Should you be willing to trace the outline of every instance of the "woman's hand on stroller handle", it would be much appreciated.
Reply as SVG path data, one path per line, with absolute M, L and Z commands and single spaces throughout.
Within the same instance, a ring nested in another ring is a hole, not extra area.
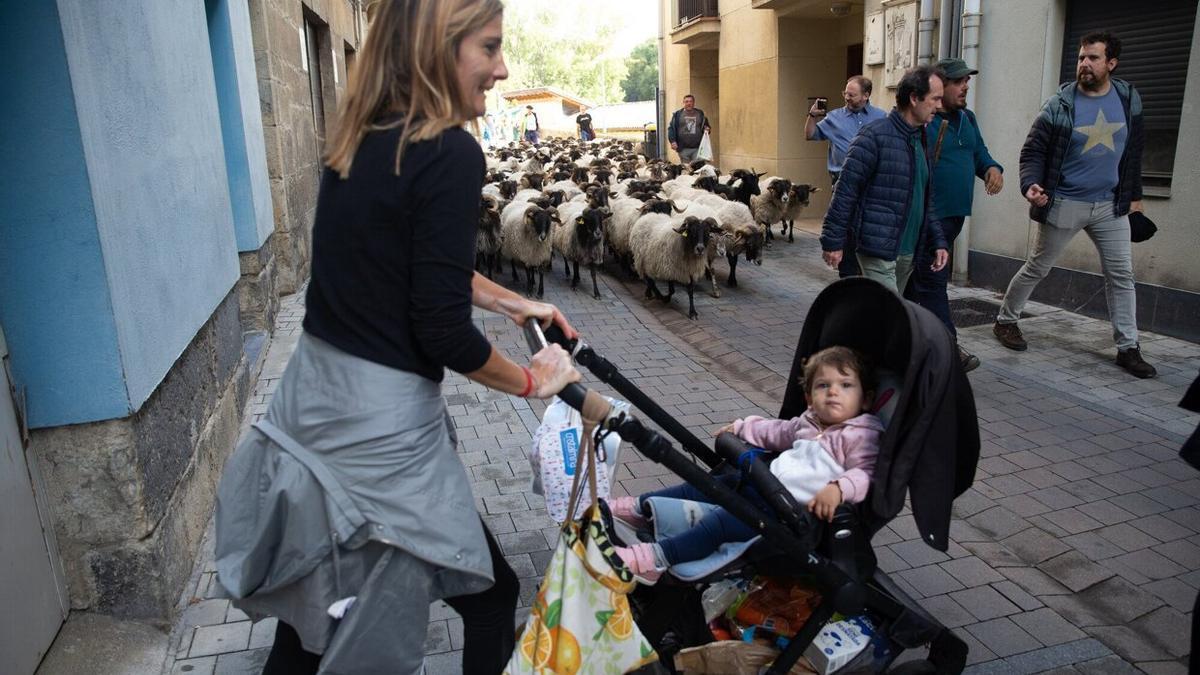
M 568 353 L 560 346 L 556 344 L 550 344 L 543 347 L 533 355 L 530 364 L 530 370 L 534 379 L 533 398 L 545 399 L 560 393 L 569 385 L 578 382 L 582 379 L 581 373 L 575 368 Z
M 569 340 L 578 339 L 579 334 L 555 305 L 523 299 L 514 300 L 505 298 L 497 300 L 497 308 L 519 326 L 525 326 L 527 321 L 531 318 L 536 319 L 542 329 L 547 329 L 551 326 L 557 326 Z

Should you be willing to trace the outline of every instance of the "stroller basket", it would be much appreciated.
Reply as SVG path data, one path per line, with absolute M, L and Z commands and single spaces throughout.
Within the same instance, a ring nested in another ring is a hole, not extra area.
M 555 327 L 545 333 L 531 320 L 525 328 L 530 350 L 537 351 L 551 339 L 573 354 L 575 361 L 614 389 L 679 442 L 687 454 L 675 448 L 669 440 L 634 417 L 624 413 L 601 423 L 604 430 L 617 433 L 650 460 L 660 463 L 764 537 L 751 551 L 785 558 L 789 575 L 813 578 L 823 598 L 767 672 L 780 675 L 788 672 L 836 612 L 848 617 L 868 613 L 875 617 L 893 649 L 887 665 L 903 650 L 929 645 L 927 659 L 907 662 L 888 672 L 960 673 L 965 667 L 968 648 L 964 642 L 931 616 L 877 567 L 869 538 L 893 515 L 869 508 L 871 497 L 858 508 L 841 505 L 828 526 L 805 514 L 760 459 L 744 456 L 747 443 L 727 433 L 720 436 L 713 451 L 623 376 L 615 365 L 581 342 L 567 341 Z M 843 344 L 827 322 L 806 322 L 795 361 L 829 344 Z M 742 471 L 776 513 L 767 514 L 713 476 L 728 471 Z M 868 293 L 880 301 L 908 305 L 879 285 L 859 278 L 834 283 L 821 294 Z M 587 391 L 583 386 L 573 383 L 558 395 L 570 406 L 580 409 Z M 884 442 L 904 446 L 892 430 L 908 424 L 898 418 L 890 427 Z M 956 473 L 974 475 L 974 462 L 968 449 L 964 454 L 967 459 Z M 783 408 L 799 415 L 790 385 Z M 974 458 L 978 452 L 978 428 L 974 432 Z M 922 535 L 929 544 L 937 546 L 937 537 Z M 814 339 L 810 332 L 826 332 L 825 339 Z M 959 386 L 969 387 L 958 368 Z M 919 308 L 908 306 L 906 312 L 920 312 Z M 820 296 L 812 309 L 822 305 Z

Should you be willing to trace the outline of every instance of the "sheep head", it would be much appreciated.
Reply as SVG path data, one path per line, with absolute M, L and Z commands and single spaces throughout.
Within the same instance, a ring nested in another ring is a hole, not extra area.
M 532 203 L 525 213 L 524 223 L 531 229 L 536 236 L 539 242 L 544 242 L 550 234 L 553 224 L 559 221 L 557 210 L 553 209 L 542 208 Z
M 713 231 L 719 228 L 716 220 L 710 217 L 702 220 L 694 216 L 687 216 L 683 221 L 674 231 L 679 234 L 685 241 L 684 245 L 685 251 L 690 250 L 693 255 L 699 256 L 704 254 Z
M 781 202 L 785 204 L 789 201 L 792 185 L 789 179 L 783 178 L 778 178 L 771 181 L 767 188 L 769 193 Z
M 611 217 L 611 212 L 607 207 L 593 208 L 584 208 L 581 215 L 576 218 L 575 225 L 575 234 L 582 247 L 587 248 L 602 241 L 604 228 L 604 221 Z
M 792 199 L 797 200 L 797 202 L 804 206 L 809 206 L 811 193 L 815 192 L 821 189 L 807 184 L 795 184 L 790 187 L 789 193 Z
M 510 200 L 514 198 L 518 190 L 518 185 L 516 181 L 506 179 L 501 181 L 497 184 L 499 189 L 500 195 L 503 199 Z

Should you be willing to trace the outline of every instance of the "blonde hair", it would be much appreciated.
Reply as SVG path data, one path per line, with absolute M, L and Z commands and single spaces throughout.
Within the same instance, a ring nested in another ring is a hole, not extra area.
M 501 0 L 381 0 L 368 8 L 370 23 L 368 34 L 350 77 L 336 127 L 328 142 L 325 163 L 343 178 L 348 177 L 355 154 L 368 131 L 402 127 L 396 156 L 395 171 L 398 176 L 404 149 L 409 143 L 436 138 L 446 129 L 462 125 L 475 116 L 470 103 L 459 88 L 457 76 L 457 51 L 464 37 L 486 25 L 503 12 Z M 384 124 L 376 123 L 379 117 L 389 113 L 403 117 Z

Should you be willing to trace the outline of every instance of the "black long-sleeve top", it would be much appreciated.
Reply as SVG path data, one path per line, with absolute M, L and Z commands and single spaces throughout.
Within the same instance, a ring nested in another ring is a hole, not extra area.
M 393 172 L 400 129 L 372 132 L 363 139 L 346 180 L 327 167 L 322 176 L 313 231 L 312 274 L 306 297 L 305 331 L 355 356 L 441 381 L 445 366 L 461 374 L 477 370 L 487 361 L 492 347 L 471 320 L 472 281 L 480 194 L 485 165 L 480 145 L 462 128 L 445 130 L 439 138 L 410 144 L 404 153 L 399 177 Z

